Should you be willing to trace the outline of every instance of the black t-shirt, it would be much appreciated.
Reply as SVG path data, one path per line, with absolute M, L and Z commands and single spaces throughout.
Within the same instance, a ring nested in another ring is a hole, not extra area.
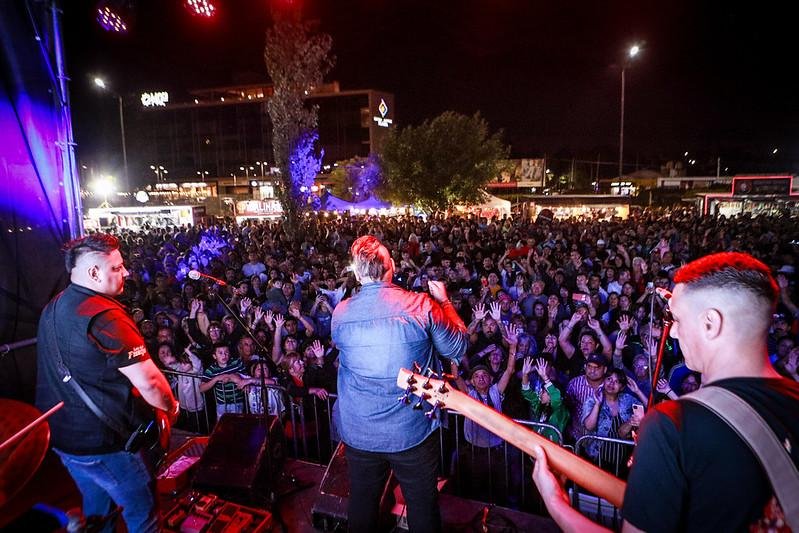
M 622 513 L 625 519 L 636 527 L 648 531 L 711 531 L 715 532 L 746 531 L 764 515 L 764 510 L 774 494 L 767 477 L 753 453 L 732 428 L 706 408 L 694 402 L 685 400 L 664 402 L 647 415 L 643 423 L 631 473 L 629 477 Z M 786 379 L 732 378 L 713 383 L 740 395 L 762 416 L 789 451 L 795 465 L 799 464 L 799 384 Z
M 42 410 L 48 409 L 62 399 L 66 404 L 49 419 L 53 447 L 69 453 L 81 455 L 115 452 L 123 448 L 126 438 L 116 433 L 93 413 L 73 389 L 62 381 L 57 359 L 57 351 L 74 378 L 104 413 L 124 428 L 132 430 L 140 421 L 136 416 L 139 402 L 135 402 L 131 392 L 132 384 L 118 369 L 145 361 L 150 358 L 138 329 L 126 312 L 114 299 L 96 293 L 86 288 L 72 284 L 45 308 L 40 319 L 38 341 L 36 406 Z

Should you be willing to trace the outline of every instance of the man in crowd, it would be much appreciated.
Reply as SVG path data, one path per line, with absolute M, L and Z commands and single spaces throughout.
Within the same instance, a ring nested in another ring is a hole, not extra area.
M 337 426 L 346 445 L 351 487 L 348 514 L 349 531 L 370 532 L 377 528 L 379 498 L 391 467 L 399 481 L 408 509 L 408 525 L 411 532 L 440 531 L 441 526 L 437 501 L 436 480 L 439 452 L 438 441 L 432 433 L 438 426 L 437 418 L 429 419 L 421 412 L 397 402 L 396 378 L 401 368 L 413 368 L 414 363 L 429 369 L 435 359 L 434 349 L 442 356 L 458 362 L 465 352 L 468 340 L 465 326 L 448 299 L 444 282 L 429 281 L 429 294 L 408 292 L 392 284 L 394 264 L 387 249 L 375 237 L 368 235 L 355 240 L 351 248 L 354 273 L 361 286 L 359 293 L 335 307 L 332 322 L 332 338 L 340 351 L 338 380 L 339 404 Z
M 625 494 L 622 512 L 624 519 L 623 531 L 735 531 L 768 529 L 780 521 L 781 509 L 767 475 L 749 447 L 730 426 L 702 405 L 688 400 L 660 403 L 644 420 Z M 794 464 L 799 466 L 799 385 L 778 375 L 769 362 L 766 341 L 779 290 L 767 266 L 748 255 L 740 253 L 718 253 L 701 258 L 680 269 L 673 278 L 676 284 L 670 307 L 674 320 L 670 336 L 679 340 L 688 368 L 702 373 L 705 386 L 720 387 L 741 397 L 760 414 L 788 452 Z M 589 530 L 597 527 L 569 506 L 568 499 L 546 467 L 546 453 L 538 447 L 534 479 L 553 518 L 566 530 Z
M 170 424 L 177 419 L 179 408 L 167 381 L 155 365 L 135 324 L 125 310 L 114 298 L 122 293 L 127 272 L 120 254 L 118 238 L 110 235 L 96 234 L 70 241 L 64 248 L 66 268 L 70 274 L 70 285 L 47 305 L 40 318 L 38 337 L 38 368 L 36 406 L 45 411 L 63 399 L 65 406 L 49 419 L 53 447 L 75 482 L 83 498 L 83 512 L 86 516 L 110 514 L 114 504 L 123 507 L 122 515 L 128 530 L 140 532 L 158 531 L 153 477 L 144 454 L 126 451 L 127 435 L 120 434 L 94 412 L 65 377 L 70 375 L 110 423 L 130 433 L 138 422 L 130 416 L 134 409 L 134 386 L 146 403 L 158 410 L 160 424 Z M 108 523 L 105 530 L 114 531 L 114 523 Z

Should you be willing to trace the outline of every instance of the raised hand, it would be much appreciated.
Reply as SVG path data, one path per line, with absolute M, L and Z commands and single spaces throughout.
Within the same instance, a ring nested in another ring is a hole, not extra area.
M 629 330 L 632 325 L 631 318 L 631 317 L 627 315 L 623 315 L 619 318 L 618 323 L 621 331 L 625 332 Z
M 525 376 L 529 375 L 533 370 L 534 366 L 533 365 L 532 358 L 530 357 L 525 357 L 523 361 L 522 371 L 522 375 Z
M 484 319 L 486 315 L 485 305 L 481 303 L 477 303 L 473 308 L 473 316 L 475 320 L 480 321 Z
M 250 298 L 243 298 L 240 303 L 241 313 L 242 315 L 246 314 L 247 310 L 251 307 L 252 302 Z
M 548 364 L 547 360 L 543 358 L 537 359 L 535 370 L 538 374 L 544 381 L 548 381 Z
M 292 304 L 289 305 L 288 312 L 292 317 L 299 319 L 300 317 L 300 309 L 299 305 L 295 304 L 293 301 Z
M 277 332 L 281 330 L 286 321 L 286 319 L 283 315 L 278 313 L 274 317 L 274 321 Z
M 641 393 L 640 389 L 638 385 L 634 379 L 628 379 L 627 386 L 630 390 L 632 392 L 637 395 Z
M 604 396 L 604 384 L 603 384 L 598 387 L 594 393 L 594 396 L 597 402 L 601 402 Z
M 264 310 L 259 306 L 255 307 L 254 316 L 254 321 L 253 325 L 257 325 L 264 317 Z
M 194 316 L 200 310 L 201 304 L 200 300 L 199 300 L 195 298 L 191 300 L 190 305 L 190 313 Z
M 556 305 L 554 306 L 550 306 L 548 309 L 548 318 L 554 321 L 557 317 L 558 313 L 558 306 Z
M 599 332 L 601 328 L 600 322 L 595 318 L 591 317 L 589 317 L 587 321 L 588 326 L 593 330 L 597 332 Z
M 440 281 L 433 280 L 428 282 L 428 287 L 431 297 L 436 301 L 440 303 L 444 303 L 448 298 L 445 281 Z
M 318 359 L 324 357 L 324 348 L 320 340 L 316 340 L 311 344 L 311 349 L 314 356 Z
M 490 315 L 495 321 L 500 322 L 501 316 L 500 302 L 492 302 L 490 305 Z
M 625 347 L 626 343 L 627 333 L 625 330 L 620 330 L 616 338 L 615 345 L 616 350 L 621 350 Z
M 519 306 L 518 301 L 514 301 L 511 306 L 510 310 L 512 314 L 520 314 L 520 310 Z M 521 298 L 521 293 L 520 296 Z
M 272 310 L 266 310 L 264 314 L 264 322 L 268 327 L 272 327 L 273 320 L 274 318 L 274 314 Z
M 657 381 L 656 388 L 657 392 L 658 392 L 665 395 L 666 394 L 671 390 L 669 383 L 666 379 L 660 379 Z
M 507 341 L 509 345 L 517 345 L 519 337 L 523 331 L 522 327 L 516 326 L 514 327 L 510 327 L 506 329 L 504 337 L 506 341 Z

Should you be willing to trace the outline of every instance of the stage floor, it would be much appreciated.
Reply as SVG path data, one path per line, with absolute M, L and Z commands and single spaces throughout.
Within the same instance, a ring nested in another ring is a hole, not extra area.
M 28 484 L 0 512 L 0 531 L 21 531 L 12 523 L 36 504 L 43 504 L 65 511 L 80 506 L 80 495 L 70 477 L 58 458 L 52 451 L 48 451 L 42 465 Z M 309 533 L 321 531 L 313 527 L 312 511 L 325 470 L 324 466 L 297 460 L 287 459 L 284 466 L 285 477 L 297 480 L 288 488 L 293 488 L 278 499 L 276 519 L 285 524 L 285 531 L 292 533 Z M 440 494 L 441 508 L 444 531 L 480 531 L 480 519 L 487 504 L 446 494 Z M 535 515 L 488 505 L 488 522 L 497 528 L 490 527 L 488 531 L 500 531 L 502 526 L 511 527 L 505 530 L 555 532 L 559 530 L 551 519 Z M 117 531 L 125 531 L 124 525 Z

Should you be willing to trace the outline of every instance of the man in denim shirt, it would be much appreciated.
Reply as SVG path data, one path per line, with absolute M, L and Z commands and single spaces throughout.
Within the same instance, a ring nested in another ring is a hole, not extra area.
M 377 529 L 379 501 L 390 467 L 400 483 L 407 506 L 410 532 L 440 531 L 440 517 L 437 504 L 436 479 L 439 453 L 437 440 L 431 435 L 439 425 L 436 419 L 430 420 L 421 412 L 396 401 L 400 393 L 396 381 L 400 368 L 412 368 L 415 362 L 425 368 L 434 362 L 437 353 L 458 363 L 466 350 L 468 339 L 465 326 L 447 296 L 444 282 L 429 281 L 429 294 L 408 292 L 392 284 L 394 265 L 387 249 L 375 237 L 367 235 L 356 240 L 351 247 L 355 277 L 362 285 L 360 293 L 336 306 L 332 320 L 332 338 L 340 351 L 338 381 L 339 398 L 336 422 L 347 449 L 350 484 L 348 523 L 350 532 L 370 532 Z

